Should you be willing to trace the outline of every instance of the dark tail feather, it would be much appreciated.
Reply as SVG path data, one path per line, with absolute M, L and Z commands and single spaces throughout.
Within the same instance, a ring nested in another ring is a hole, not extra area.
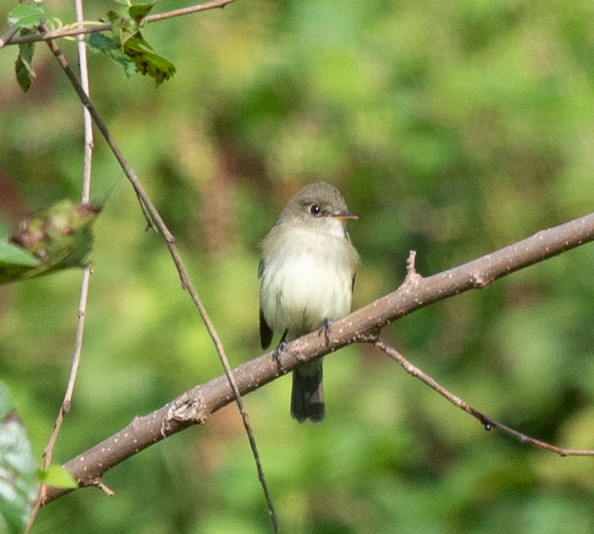
M 291 414 L 294 419 L 301 423 L 308 419 L 314 422 L 319 422 L 323 420 L 325 416 L 324 391 L 323 388 L 323 369 L 321 360 L 316 360 L 302 365 L 298 367 L 293 371 L 291 403 Z

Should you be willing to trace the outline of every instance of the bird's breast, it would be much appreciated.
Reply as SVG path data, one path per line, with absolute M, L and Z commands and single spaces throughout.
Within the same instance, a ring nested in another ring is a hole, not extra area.
M 345 238 L 319 236 L 305 236 L 301 239 L 296 239 L 282 248 L 282 254 L 269 254 L 264 258 L 265 268 L 262 277 L 260 295 L 260 305 L 268 324 L 275 330 L 281 331 L 288 330 L 293 338 L 312 331 L 322 326 L 326 320 L 331 321 L 338 319 L 349 313 L 351 305 L 351 294 L 354 269 L 350 242 Z

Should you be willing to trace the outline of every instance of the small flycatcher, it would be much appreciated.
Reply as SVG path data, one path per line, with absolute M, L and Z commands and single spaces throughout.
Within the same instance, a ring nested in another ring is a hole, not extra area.
M 274 331 L 282 332 L 282 337 L 275 351 L 277 356 L 287 342 L 323 327 L 327 328 L 330 323 L 350 313 L 356 268 L 359 262 L 358 254 L 351 243 L 346 227 L 347 221 L 357 219 L 356 215 L 349 212 L 342 194 L 333 186 L 324 182 L 307 185 L 292 198 L 282 212 L 276 224 L 261 244 L 261 259 L 257 276 L 261 279 L 260 292 L 260 336 L 262 348 L 266 349 L 271 343 Z M 309 419 L 315 422 L 323 421 L 325 413 L 322 358 L 299 365 L 293 373 L 291 404 L 291 416 L 299 422 Z

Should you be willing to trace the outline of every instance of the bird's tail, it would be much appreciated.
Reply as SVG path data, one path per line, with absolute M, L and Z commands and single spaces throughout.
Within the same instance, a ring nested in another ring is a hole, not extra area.
M 291 403 L 291 414 L 294 419 L 301 423 L 308 419 L 314 422 L 319 422 L 323 420 L 325 416 L 325 411 L 323 381 L 323 369 L 322 360 L 318 359 L 301 365 L 293 371 Z

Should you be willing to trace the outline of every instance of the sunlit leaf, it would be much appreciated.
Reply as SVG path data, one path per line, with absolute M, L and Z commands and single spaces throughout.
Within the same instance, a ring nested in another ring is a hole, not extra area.
M 42 18 L 45 16 L 45 5 L 41 3 L 21 3 L 10 10 L 8 14 L 8 20 L 9 24 L 13 24 L 21 28 L 33 28 L 37 26 Z

